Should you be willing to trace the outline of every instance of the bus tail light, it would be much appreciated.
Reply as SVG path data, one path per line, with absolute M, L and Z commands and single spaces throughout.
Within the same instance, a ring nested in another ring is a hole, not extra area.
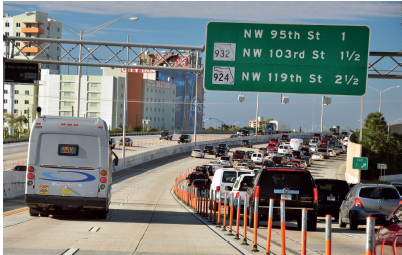
M 98 128 L 103 129 L 103 126 L 98 126 Z
M 31 173 L 30 173 L 27 175 L 28 179 L 33 179 L 34 177 L 35 176 Z
M 102 170 L 101 173 L 102 176 L 106 176 L 107 175 L 107 171 L 106 170 Z
M 65 123 L 61 123 L 61 125 L 65 126 L 67 124 Z
M 28 172 L 34 172 L 34 167 L 33 166 L 29 166 L 28 168 Z
M 104 183 L 108 180 L 104 177 L 103 177 L 99 179 L 101 180 L 100 181 L 103 183 Z

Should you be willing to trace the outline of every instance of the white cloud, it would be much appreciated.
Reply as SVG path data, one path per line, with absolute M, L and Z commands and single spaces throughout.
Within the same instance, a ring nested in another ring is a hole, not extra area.
M 300 1 L 294 2 L 287 1 L 277 2 L 270 1 L 246 2 L 234 2 L 230 1 L 220 2 L 213 1 L 199 2 L 178 2 L 166 1 L 162 2 L 142 1 L 123 1 L 105 2 L 99 1 L 94 2 L 82 1 L 59 1 L 55 2 L 41 1 L 35 2 L 13 1 L 2 3 L 5 11 L 16 7 L 12 5 L 28 5 L 31 9 L 36 7 L 39 11 L 48 12 L 49 14 L 69 11 L 79 13 L 86 13 L 104 15 L 120 15 L 126 17 L 141 15 L 154 18 L 197 18 L 217 20 L 247 21 L 254 22 L 283 22 L 309 20 L 313 19 L 318 20 L 358 20 L 366 18 L 381 17 L 399 17 L 400 13 L 400 2 L 342 2 L 338 1 L 328 2 L 304 2 Z

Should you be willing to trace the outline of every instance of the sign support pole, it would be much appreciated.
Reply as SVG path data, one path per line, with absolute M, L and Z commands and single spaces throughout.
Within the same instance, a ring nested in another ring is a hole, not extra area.
M 124 96 L 123 111 L 123 146 L 122 151 L 123 163 L 123 167 L 125 167 L 125 149 L 126 125 L 127 117 L 126 113 L 127 109 L 127 92 L 128 86 L 129 70 L 130 69 L 126 68 L 125 80 L 124 93 L 123 91 Z M 126 65 L 128 65 L 129 57 L 129 50 L 127 47 L 127 56 Z M 129 41 L 129 35 L 127 35 L 127 44 Z
M 324 104 L 325 96 L 322 96 L 322 107 L 321 111 L 322 109 L 321 114 L 321 134 L 323 131 L 323 116 Z
M 196 89 L 195 87 L 196 91 L 195 102 L 194 108 L 195 106 L 194 113 L 195 114 L 194 121 L 194 146 L 196 146 L 197 136 L 196 132 L 197 130 L 197 119 L 198 105 L 197 107 L 198 99 L 198 82 L 199 74 L 197 71 L 196 76 L 196 85 L 195 83 Z M 200 66 L 199 65 L 199 51 L 197 51 L 196 56 L 196 67 Z
M 257 93 L 257 100 L 256 115 L 256 134 L 255 134 L 258 139 L 258 119 L 259 103 L 259 93 Z
M 361 144 L 362 138 L 363 122 L 363 114 L 364 100 L 364 96 L 365 95 L 361 96 L 361 109 L 360 124 L 360 135 L 359 140 Z

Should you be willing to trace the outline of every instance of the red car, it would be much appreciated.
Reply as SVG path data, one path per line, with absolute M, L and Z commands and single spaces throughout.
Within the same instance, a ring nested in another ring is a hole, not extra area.
M 375 236 L 375 241 L 374 254 L 379 255 L 381 254 L 386 255 L 393 255 L 402 254 L 402 206 L 400 203 L 394 211 L 388 218 L 386 223 L 377 230 Z
M 267 147 L 265 147 L 269 150 L 277 150 L 277 147 L 278 145 L 274 143 L 269 143 Z
M 279 145 L 281 142 L 282 141 L 278 138 L 272 138 L 269 143 L 271 144 L 272 143 L 277 145 L 278 147 Z
M 296 167 L 301 167 L 301 162 L 298 160 L 291 160 L 290 164 L 295 164 L 298 166 Z

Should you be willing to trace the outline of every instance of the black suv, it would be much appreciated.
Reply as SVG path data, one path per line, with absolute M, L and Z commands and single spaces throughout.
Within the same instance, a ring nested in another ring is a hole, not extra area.
M 225 150 L 218 149 L 215 155 L 215 159 L 216 158 L 227 155 L 227 151 Z
M 216 152 L 216 148 L 213 146 L 205 146 L 204 149 L 204 153 L 206 153 L 214 155 Z
M 316 186 L 310 172 L 307 170 L 295 168 L 281 168 L 269 168 L 263 169 L 257 173 L 253 181 L 252 187 L 247 190 L 248 202 L 248 217 L 249 225 L 252 229 L 254 225 L 254 220 L 257 220 L 257 227 L 260 220 L 267 220 L 270 199 L 274 198 L 273 220 L 280 220 L 280 200 L 285 200 L 285 217 L 287 221 L 297 220 L 298 228 L 301 229 L 302 208 L 307 208 L 307 231 L 315 231 L 317 225 L 318 195 Z M 259 191 L 259 200 L 258 219 L 254 218 L 254 199 L 256 191 Z
M 282 135 L 280 139 L 281 141 L 285 141 L 289 142 L 290 140 L 290 139 L 289 135 Z
M 280 156 L 275 156 L 272 158 L 272 162 L 274 163 L 274 166 L 282 166 L 282 157 Z
M 292 152 L 293 158 L 296 159 L 300 159 L 304 156 L 303 151 L 296 151 L 296 150 Z
M 162 140 L 160 139 L 172 140 L 173 136 L 170 132 L 166 131 L 162 131 L 164 132 L 161 132 L 160 137 L 159 139 Z
M 187 178 L 187 185 L 190 186 L 192 186 L 190 185 L 194 182 L 193 181 L 197 179 L 201 179 L 205 181 L 208 177 L 209 176 L 207 176 L 202 172 L 192 172 Z
M 188 143 L 192 141 L 192 139 L 191 135 L 181 135 L 178 140 L 179 145 L 181 143 Z
M 252 148 L 253 146 L 251 141 L 249 140 L 242 140 L 241 143 L 241 147 L 245 147 Z
M 217 149 L 227 150 L 225 151 L 229 152 L 230 149 L 228 144 L 222 143 L 223 144 L 219 144 L 217 147 Z
M 349 186 L 347 182 L 343 180 L 333 179 L 314 179 L 315 183 L 317 187 L 318 193 L 318 216 L 325 216 L 328 214 L 332 215 L 335 219 L 335 222 L 338 222 L 339 217 L 339 213 L 340 207 L 345 197 L 349 191 Z

